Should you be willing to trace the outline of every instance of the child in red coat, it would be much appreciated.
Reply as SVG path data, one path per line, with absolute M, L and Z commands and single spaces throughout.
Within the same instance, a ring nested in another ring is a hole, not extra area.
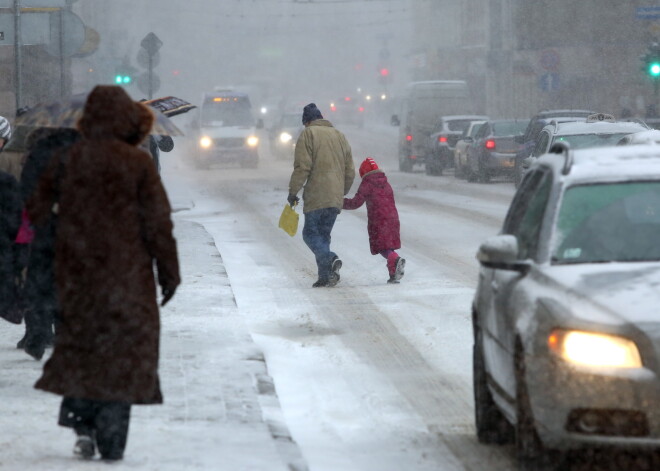
M 356 209 L 366 202 L 367 209 L 370 250 L 373 255 L 380 254 L 387 260 L 387 266 L 390 277 L 387 283 L 398 283 L 404 274 L 405 260 L 399 256 L 395 250 L 401 248 L 400 235 L 400 224 L 392 189 L 384 172 L 380 170 L 374 159 L 369 157 L 361 163 L 359 170 L 362 181 L 355 196 L 351 198 L 344 198 L 343 209 L 351 210 Z

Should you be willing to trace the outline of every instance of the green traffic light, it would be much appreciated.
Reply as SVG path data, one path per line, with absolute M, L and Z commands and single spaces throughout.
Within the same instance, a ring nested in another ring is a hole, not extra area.
M 660 75 L 660 62 L 652 62 L 649 66 L 648 71 L 649 75 L 653 77 L 659 77 Z
M 119 85 L 124 85 L 132 83 L 132 77 L 128 75 L 123 75 L 119 74 L 115 76 L 115 83 Z

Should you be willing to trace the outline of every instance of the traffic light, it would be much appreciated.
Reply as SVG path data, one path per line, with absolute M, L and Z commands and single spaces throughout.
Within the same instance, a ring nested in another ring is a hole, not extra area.
M 648 46 L 646 54 L 642 55 L 640 58 L 642 62 L 642 69 L 645 74 L 651 78 L 656 79 L 660 78 L 660 46 L 657 42 L 653 42 Z
M 657 61 L 654 61 L 649 64 L 648 73 L 651 77 L 656 77 L 660 76 L 660 61 L 656 60 Z
M 137 69 L 125 63 L 116 67 L 115 70 L 114 82 L 116 85 L 120 85 L 124 86 L 131 85 L 134 79 L 134 76 Z
M 125 75 L 121 73 L 117 73 L 115 76 L 115 83 L 118 85 L 126 85 L 131 83 L 133 78 L 129 75 Z

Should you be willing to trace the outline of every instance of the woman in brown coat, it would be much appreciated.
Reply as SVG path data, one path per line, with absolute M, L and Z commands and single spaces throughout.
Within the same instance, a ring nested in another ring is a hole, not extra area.
M 157 404 L 162 402 L 157 370 L 158 364 L 160 324 L 153 267 L 155 261 L 164 304 L 170 299 L 180 281 L 176 243 L 172 235 L 171 209 L 165 191 L 149 154 L 137 148 L 150 131 L 154 117 L 145 106 L 133 101 L 122 88 L 113 86 L 97 86 L 89 95 L 78 127 L 82 137 L 65 156 L 53 163 L 41 180 L 37 191 L 28 204 L 30 218 L 37 222 L 55 210 L 58 216 L 55 255 L 55 277 L 61 313 L 52 356 L 46 363 L 36 388 L 64 396 L 58 424 L 74 428 L 79 438 L 73 451 L 84 459 L 93 457 L 97 446 L 103 460 L 122 459 L 126 442 L 131 404 Z

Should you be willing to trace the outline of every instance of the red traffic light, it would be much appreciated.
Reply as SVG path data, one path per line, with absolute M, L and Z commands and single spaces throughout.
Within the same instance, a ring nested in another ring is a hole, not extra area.
M 382 69 L 381 67 L 379 71 L 381 76 L 384 77 L 389 76 L 389 69 L 388 69 L 384 67 Z

